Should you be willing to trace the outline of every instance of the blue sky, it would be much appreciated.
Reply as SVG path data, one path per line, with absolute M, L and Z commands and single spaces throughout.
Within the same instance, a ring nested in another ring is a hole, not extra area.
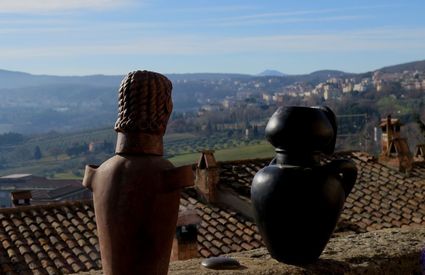
M 0 0 L 0 68 L 42 74 L 71 75 L 102 74 L 123 74 L 136 69 L 147 69 L 165 73 L 208 72 L 227 72 L 255 74 L 265 69 L 276 69 L 289 74 L 307 73 L 323 69 L 336 69 L 351 72 L 363 72 L 394 64 L 425 59 L 425 1 L 369 1 L 346 1 L 342 0 L 314 1 L 251 1 L 217 0 L 213 1 L 117 0 Z

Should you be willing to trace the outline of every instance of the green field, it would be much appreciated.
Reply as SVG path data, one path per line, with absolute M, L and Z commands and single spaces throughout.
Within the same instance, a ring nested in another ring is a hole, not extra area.
M 263 141 L 258 144 L 249 145 L 232 148 L 223 149 L 215 151 L 214 155 L 218 161 L 240 160 L 245 159 L 262 158 L 266 158 L 274 156 L 274 149 L 267 141 Z M 200 155 L 200 153 L 192 153 L 188 154 L 184 154 L 173 157 L 169 159 L 173 164 L 177 166 L 195 163 L 197 162 Z
M 113 148 L 117 134 L 111 129 L 106 128 L 65 134 L 53 133 L 32 137 L 17 145 L 0 147 L 0 176 L 17 173 L 28 173 L 49 178 L 66 179 L 81 179 L 84 173 L 84 165 L 89 164 L 100 164 L 114 154 Z M 169 159 L 176 165 L 182 165 L 196 163 L 202 149 L 216 150 L 215 157 L 219 161 L 271 157 L 275 151 L 261 136 L 246 138 L 243 134 L 223 131 L 213 133 L 209 135 L 192 133 L 176 133 L 166 134 L 164 138 L 165 158 Z M 76 146 L 87 148 L 90 142 L 104 143 L 109 142 L 109 151 L 100 151 L 68 154 L 67 149 Z M 37 160 L 33 157 L 36 145 L 40 148 L 42 158 Z
M 40 171 L 44 171 L 48 170 L 57 169 L 57 173 L 50 173 L 48 177 L 59 179 L 81 179 L 84 172 L 84 169 L 79 169 L 80 175 L 76 175 L 69 170 L 65 169 L 60 169 L 65 162 L 64 157 L 61 157 L 57 160 L 53 160 L 49 157 L 39 161 L 31 161 L 23 163 L 22 166 L 10 169 L 1 170 L 1 175 L 4 175 L 16 173 L 25 173 L 40 174 Z M 274 154 L 274 149 L 270 144 L 265 141 L 260 142 L 260 143 L 218 150 L 216 150 L 214 155 L 218 161 L 239 160 L 244 159 L 263 158 L 272 157 Z M 169 159 L 173 164 L 177 166 L 196 163 L 200 155 L 200 152 L 184 154 L 175 156 Z
M 75 180 L 82 180 L 83 178 L 83 176 L 77 176 L 74 174 L 70 172 L 67 172 L 63 173 L 56 173 L 53 178 L 54 179 L 63 179 L 72 180 L 70 179 Z

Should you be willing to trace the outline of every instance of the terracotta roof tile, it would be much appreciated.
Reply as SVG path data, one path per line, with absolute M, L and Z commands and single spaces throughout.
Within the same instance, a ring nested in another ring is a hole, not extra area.
M 71 225 L 68 229 L 62 222 L 66 220 L 63 218 L 72 214 L 72 212 L 81 211 L 82 215 L 89 209 L 92 211 L 92 204 L 89 202 L 71 202 L 42 206 L 39 205 L 5 209 L 0 209 L 0 239 L 2 240 L 0 244 L 0 274 L 7 274 L 9 269 L 17 272 L 20 274 L 48 274 L 71 273 L 83 271 L 95 270 L 100 268 L 99 255 L 98 249 L 87 241 L 85 241 L 81 230 L 90 231 L 85 225 L 82 220 L 75 220 L 74 225 L 79 225 L 80 230 Z M 95 253 L 95 259 L 91 259 L 87 252 Z M 86 232 L 90 235 L 94 235 L 94 232 Z
M 194 189 L 187 189 L 182 193 L 181 204 L 181 208 L 189 208 L 196 209 L 202 220 L 198 232 L 198 248 L 199 254 L 203 257 L 217 256 L 218 255 L 250 249 L 253 247 L 262 246 L 262 242 L 256 239 L 256 246 L 249 243 L 254 240 L 253 236 L 257 231 L 255 224 L 251 221 L 233 210 L 225 208 L 219 208 L 202 202 Z

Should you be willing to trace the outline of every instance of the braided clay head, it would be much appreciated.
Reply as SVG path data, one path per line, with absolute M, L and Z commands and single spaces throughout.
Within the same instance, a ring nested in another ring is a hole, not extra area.
M 172 111 L 172 101 L 171 96 L 172 84 L 170 80 L 161 74 L 143 70 L 145 71 L 135 71 L 128 74 L 121 83 L 119 91 L 119 111 L 118 118 L 115 124 L 115 131 L 125 133 L 140 133 L 162 135 L 165 133 L 167 123 Z

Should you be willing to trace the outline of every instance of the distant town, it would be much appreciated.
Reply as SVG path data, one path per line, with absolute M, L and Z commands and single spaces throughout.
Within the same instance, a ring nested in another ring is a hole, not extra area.
M 258 79 L 247 82 L 237 81 L 233 81 L 233 88 L 237 91 L 235 96 L 226 96 L 223 100 L 214 102 L 199 95 L 198 101 L 203 104 L 200 110 L 211 111 L 218 110 L 223 108 L 228 109 L 244 104 L 248 99 L 258 98 L 250 103 L 283 104 L 286 97 L 303 98 L 314 96 L 322 97 L 324 101 L 331 100 L 341 100 L 345 94 L 354 93 L 362 93 L 367 91 L 386 92 L 390 92 L 399 89 L 407 91 L 425 91 L 425 71 L 408 71 L 389 73 L 377 71 L 369 77 L 360 78 L 358 77 L 331 77 L 325 81 L 315 85 L 305 82 L 297 82 L 293 84 L 282 87 L 281 91 L 273 92 L 266 91 L 266 83 L 270 84 L 277 80 L 274 78 L 262 79 Z M 216 81 L 213 80 L 208 83 L 211 85 L 224 85 L 224 80 Z M 259 96 L 252 90 L 264 90 Z M 250 90 L 253 92 L 247 92 L 244 90 Z

